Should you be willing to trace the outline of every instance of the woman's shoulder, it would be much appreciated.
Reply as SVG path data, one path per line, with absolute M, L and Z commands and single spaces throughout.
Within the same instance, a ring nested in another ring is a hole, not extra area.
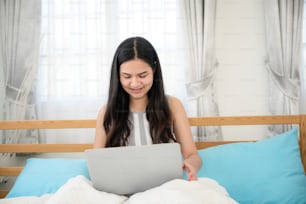
M 174 96 L 167 95 L 169 106 L 172 112 L 177 111 L 175 110 L 180 110 L 183 106 L 181 100 L 178 98 Z
M 103 106 L 102 105 L 99 111 L 101 113 L 102 112 L 103 113 L 104 112 L 105 114 L 107 106 L 105 103 Z
M 100 108 L 100 109 L 98 113 L 98 117 L 97 120 L 102 121 L 103 121 L 106 110 L 106 107 L 108 106 L 104 105 Z

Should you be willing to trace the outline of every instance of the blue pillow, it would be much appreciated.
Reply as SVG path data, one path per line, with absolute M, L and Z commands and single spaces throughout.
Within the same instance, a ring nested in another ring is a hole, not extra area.
M 32 158 L 27 160 L 25 167 L 17 178 L 12 188 L 5 198 L 9 198 L 23 196 L 39 196 L 50 193 L 55 193 L 62 185 L 66 183 L 69 179 L 78 175 L 83 175 L 89 179 L 89 174 L 87 166 L 86 159 L 57 158 L 50 158 L 46 159 L 36 158 Z
M 306 203 L 306 178 L 300 155 L 298 140 L 298 131 L 296 127 L 288 132 L 255 142 L 244 142 L 222 145 L 198 151 L 203 161 L 203 165 L 198 173 L 198 177 L 208 177 L 214 179 L 226 188 L 232 198 L 241 203 L 253 204 L 268 203 Z

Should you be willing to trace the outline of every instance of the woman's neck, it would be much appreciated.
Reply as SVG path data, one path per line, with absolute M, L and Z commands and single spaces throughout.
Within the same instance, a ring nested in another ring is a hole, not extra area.
M 133 112 L 145 112 L 146 110 L 146 109 L 148 102 L 148 98 L 146 97 L 144 98 L 134 99 L 130 99 L 130 110 Z

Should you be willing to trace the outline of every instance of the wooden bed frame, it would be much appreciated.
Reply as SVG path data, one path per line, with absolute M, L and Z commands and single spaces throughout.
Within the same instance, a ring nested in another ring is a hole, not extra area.
M 228 116 L 224 117 L 207 117 L 189 118 L 190 126 L 224 126 L 229 125 L 233 126 L 248 125 L 265 125 L 288 124 L 298 125 L 299 127 L 300 140 L 299 141 L 303 165 L 306 171 L 306 115 L 279 115 L 277 116 L 236 116 L 232 117 Z M 31 121 L 0 121 L 0 130 L 19 129 L 55 129 L 78 128 L 95 128 L 96 120 L 35 120 Z M 0 144 L 0 153 L 42 153 L 73 152 L 82 152 L 86 149 L 92 148 L 92 144 Z M 18 176 L 23 167 L 8 167 L 0 165 L 0 176 Z M 198 149 L 201 149 L 218 145 L 235 142 L 238 141 L 217 141 L 213 142 L 197 142 L 196 144 Z M 8 193 L 9 189 L 0 190 L 0 198 L 3 198 Z

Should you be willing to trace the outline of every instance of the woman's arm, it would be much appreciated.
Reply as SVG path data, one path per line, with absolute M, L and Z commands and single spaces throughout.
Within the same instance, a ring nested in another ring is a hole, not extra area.
M 103 106 L 100 110 L 98 114 L 98 115 L 96 123 L 95 138 L 93 147 L 96 148 L 100 148 L 105 147 L 106 143 L 106 135 L 105 130 L 103 126 L 104 117 L 106 109 L 106 106 Z
M 202 165 L 202 161 L 199 155 L 195 144 L 193 140 L 189 123 L 185 110 L 180 100 L 174 97 L 169 97 L 169 105 L 172 113 L 174 128 L 174 132 L 177 139 L 180 144 L 181 148 L 181 149 L 184 159 L 183 167 L 187 174 L 189 180 L 195 180 L 197 179 L 196 174 L 201 167 Z

